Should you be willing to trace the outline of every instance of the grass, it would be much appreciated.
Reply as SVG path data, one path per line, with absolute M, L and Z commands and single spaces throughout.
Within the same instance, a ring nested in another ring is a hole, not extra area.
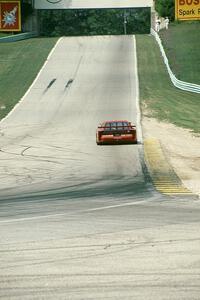
M 9 36 L 12 35 L 12 32 L 0 32 L 0 38 L 3 37 Z
M 193 83 L 200 84 L 200 53 L 199 49 L 200 41 L 200 22 L 196 21 L 194 22 L 187 22 L 173 23 L 169 25 L 169 30 L 161 30 L 159 34 L 162 40 L 167 56 L 169 59 L 170 66 L 177 78 L 181 80 Z
M 149 35 L 136 36 L 138 61 L 138 68 L 140 87 L 140 96 L 142 111 L 142 115 L 150 117 L 154 117 L 162 121 L 166 121 L 174 124 L 180 127 L 191 129 L 194 133 L 200 133 L 200 98 L 199 94 L 181 91 L 173 86 L 170 80 L 158 46 L 154 38 Z
M 31 84 L 45 61 L 48 54 L 58 38 L 34 38 L 30 39 L 11 43 L 1 43 L 0 46 L 0 109 L 0 119 L 6 116 L 8 112 L 12 109 L 25 93 L 28 88 Z

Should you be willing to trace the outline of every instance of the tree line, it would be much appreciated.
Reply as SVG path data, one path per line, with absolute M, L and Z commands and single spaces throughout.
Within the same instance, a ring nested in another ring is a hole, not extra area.
M 125 30 L 127 34 L 150 33 L 151 13 L 149 8 L 133 8 L 131 9 L 112 9 L 68 10 L 39 10 L 38 13 L 40 34 L 46 36 L 75 35 L 93 35 L 97 34 L 101 35 L 110 34 L 125 34 Z M 174 12 L 175 0 L 155 0 L 155 6 L 156 10 L 160 16 L 164 17 L 168 16 L 171 22 L 174 20 Z M 29 0 L 21 0 L 22 22 L 26 22 L 27 17 L 31 15 L 34 11 L 34 7 L 32 7 L 33 1 Z
M 159 15 L 159 16 L 164 17 L 169 16 L 167 17 L 171 20 L 169 21 L 174 21 L 175 17 L 175 0 L 156 0 L 155 3 L 155 8 Z
M 100 9 L 78 10 L 40 10 L 39 14 L 40 34 L 47 36 L 57 36 L 64 35 L 69 36 L 92 35 L 108 35 L 122 34 L 149 33 L 150 29 L 150 8 L 145 8 L 143 9 Z

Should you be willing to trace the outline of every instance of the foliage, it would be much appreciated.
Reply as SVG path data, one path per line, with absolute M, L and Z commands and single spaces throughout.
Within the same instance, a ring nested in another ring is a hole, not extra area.
M 21 0 L 21 9 L 22 19 L 22 23 L 24 23 L 26 21 L 27 17 L 31 15 L 33 13 L 33 9 L 31 3 L 29 3 L 25 0 Z
M 159 15 L 159 16 L 164 17 L 168 16 L 171 21 L 173 21 L 175 17 L 175 0 L 156 0 L 155 4 L 155 8 Z
M 125 34 L 125 24 L 126 26 L 126 34 L 139 33 L 149 33 L 150 29 L 150 8 L 145 8 L 143 9 L 108 9 L 106 10 L 102 9 L 94 10 L 96 9 L 84 10 L 43 10 L 39 11 L 40 33 L 47 36 L 59 36 L 64 35 L 69 36 L 92 35 L 120 34 Z M 123 22 L 126 21 L 126 24 Z

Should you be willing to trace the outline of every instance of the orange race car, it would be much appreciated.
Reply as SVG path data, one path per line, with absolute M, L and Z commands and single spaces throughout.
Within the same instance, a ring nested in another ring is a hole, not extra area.
M 114 120 L 112 121 L 106 121 L 100 124 L 96 132 L 96 141 L 97 145 L 110 144 L 137 144 L 136 126 L 132 125 L 131 122 L 129 122 L 125 120 Z

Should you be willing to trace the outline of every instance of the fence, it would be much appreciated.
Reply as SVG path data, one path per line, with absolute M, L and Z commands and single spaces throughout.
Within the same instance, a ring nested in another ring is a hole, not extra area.
M 176 78 L 176 76 L 175 76 L 170 68 L 167 56 L 166 55 L 160 38 L 158 34 L 152 29 L 151 28 L 151 33 L 155 38 L 160 48 L 160 50 L 162 54 L 164 61 L 165 64 L 171 80 L 174 85 L 175 86 L 180 89 L 187 91 L 196 93 L 200 93 L 200 85 L 190 83 L 182 81 Z

